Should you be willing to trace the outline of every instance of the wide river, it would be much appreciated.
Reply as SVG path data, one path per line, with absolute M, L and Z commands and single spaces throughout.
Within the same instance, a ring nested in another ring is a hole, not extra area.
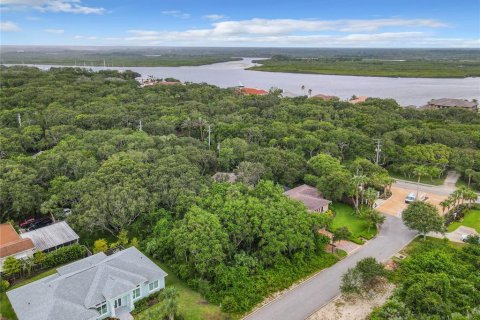
M 172 77 L 184 81 L 200 83 L 204 82 L 222 87 L 232 87 L 241 84 L 247 87 L 253 87 L 267 90 L 273 87 L 282 88 L 287 96 L 292 96 L 306 94 L 310 88 L 313 95 L 318 94 L 336 95 L 342 99 L 348 99 L 353 95 L 386 98 L 392 98 L 402 105 L 415 105 L 420 106 L 426 104 L 431 98 L 443 98 L 480 99 L 480 78 L 447 79 L 425 78 L 397 78 L 329 75 L 303 74 L 269 72 L 245 70 L 247 68 L 254 65 L 251 61 L 258 58 L 243 58 L 243 60 L 192 67 L 127 67 L 123 68 L 115 67 L 92 67 L 93 70 L 110 69 L 121 70 L 128 69 L 138 72 L 145 78 L 152 76 L 159 78 Z M 49 65 L 35 65 L 40 68 L 45 69 L 52 67 Z M 301 90 L 304 84 L 305 89 Z

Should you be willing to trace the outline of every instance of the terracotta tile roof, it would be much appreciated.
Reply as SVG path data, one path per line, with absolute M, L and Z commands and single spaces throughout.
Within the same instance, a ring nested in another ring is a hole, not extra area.
M 2 258 L 35 248 L 31 239 L 22 239 L 18 234 L 11 224 L 0 224 L 0 258 Z
M 316 188 L 304 184 L 302 185 L 287 191 L 283 193 L 290 198 L 296 200 L 303 202 L 307 208 L 311 211 L 316 211 L 331 203 L 331 201 L 324 199 Z
M 254 95 L 264 95 L 268 94 L 268 92 L 264 90 L 260 89 L 250 88 L 242 88 L 238 90 L 240 91 L 239 92 L 243 94 Z

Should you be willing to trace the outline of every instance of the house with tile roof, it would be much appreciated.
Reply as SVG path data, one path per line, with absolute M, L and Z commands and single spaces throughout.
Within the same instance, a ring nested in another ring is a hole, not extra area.
M 239 94 L 248 95 L 267 95 L 268 93 L 268 91 L 262 89 L 250 88 L 242 87 L 244 88 L 238 88 L 237 91 Z
M 35 249 L 34 245 L 31 239 L 25 239 L 21 237 L 13 227 L 10 223 L 0 224 L 0 270 L 2 270 L 3 262 L 7 257 L 12 256 L 17 259 L 21 259 L 33 256 Z
M 55 274 L 7 292 L 8 297 L 19 320 L 90 320 L 114 317 L 125 319 L 132 319 L 130 313 L 135 307 L 135 302 L 164 288 L 166 273 L 136 248 L 132 247 L 108 256 L 103 253 L 99 253 L 70 264 L 58 268 Z

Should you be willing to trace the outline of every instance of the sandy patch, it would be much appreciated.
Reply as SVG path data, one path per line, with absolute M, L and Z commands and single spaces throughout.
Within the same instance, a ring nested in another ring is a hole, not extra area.
M 365 319 L 370 314 L 374 307 L 382 305 L 391 295 L 395 287 L 392 283 L 386 283 L 372 299 L 358 298 L 353 299 L 351 298 L 346 298 L 342 295 L 339 296 L 331 301 L 307 319 L 309 320 L 360 320 Z

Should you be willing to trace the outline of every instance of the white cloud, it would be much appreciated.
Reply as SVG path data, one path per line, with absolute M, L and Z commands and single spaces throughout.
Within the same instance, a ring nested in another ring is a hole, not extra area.
M 177 10 L 166 10 L 161 12 L 162 14 L 178 18 L 185 19 L 189 19 L 191 15 L 189 13 L 185 13 Z
M 64 32 L 64 30 L 62 29 L 44 29 L 43 31 L 48 33 L 59 34 L 63 34 Z
M 203 18 L 208 20 L 215 21 L 222 20 L 226 18 L 226 16 L 218 14 L 210 14 L 208 15 L 204 15 Z
M 80 35 L 76 35 L 72 38 L 77 39 L 92 40 L 96 40 L 97 38 L 96 36 L 92 36 Z
M 82 14 L 103 14 L 106 10 L 100 7 L 93 7 L 85 6 L 81 4 L 81 0 L 3 0 L 0 7 L 4 10 L 24 10 L 33 9 L 42 12 L 60 12 Z
M 18 25 L 13 22 L 9 21 L 4 21 L 6 22 L 0 22 L 0 31 L 3 32 L 16 32 L 21 31 L 21 29 Z

